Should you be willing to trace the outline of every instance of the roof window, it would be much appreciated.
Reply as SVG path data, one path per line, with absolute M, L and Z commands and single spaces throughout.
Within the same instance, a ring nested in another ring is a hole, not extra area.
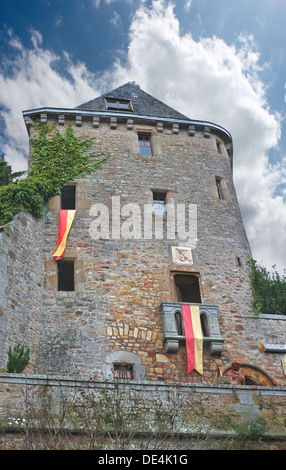
M 105 102 L 107 110 L 108 109 L 121 110 L 130 111 L 134 111 L 134 109 L 133 104 L 131 100 L 118 99 L 114 98 L 105 98 Z

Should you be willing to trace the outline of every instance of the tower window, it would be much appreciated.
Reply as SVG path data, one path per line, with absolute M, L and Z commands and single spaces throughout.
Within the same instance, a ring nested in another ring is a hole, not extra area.
M 224 199 L 222 188 L 222 178 L 216 177 L 215 182 L 216 180 L 216 186 L 219 199 Z
M 138 133 L 138 137 L 139 145 L 140 155 L 149 157 L 152 156 L 151 136 L 151 134 L 149 133 Z
M 64 186 L 61 191 L 61 208 L 66 210 L 71 209 L 69 210 L 74 210 L 75 208 L 75 204 L 76 186 L 72 185 L 73 186 Z
M 218 153 L 222 154 L 222 143 L 220 141 L 216 141 L 216 144 Z
M 132 380 L 133 378 L 133 365 L 129 364 L 115 364 L 113 365 L 114 371 L 114 377 L 115 379 L 119 379 Z
M 174 280 L 177 293 L 178 300 L 179 302 L 194 303 L 201 303 L 201 297 L 200 293 L 199 280 L 197 276 L 185 274 L 174 274 Z
M 74 260 L 64 260 L 62 259 L 57 261 L 58 273 L 58 290 L 61 291 L 74 291 Z
M 166 210 L 165 206 L 166 202 L 166 192 L 153 191 L 153 202 L 154 214 L 160 215 L 164 215 L 166 214 Z

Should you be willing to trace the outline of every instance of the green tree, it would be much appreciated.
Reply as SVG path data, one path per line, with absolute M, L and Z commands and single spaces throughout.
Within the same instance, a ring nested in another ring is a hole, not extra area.
M 274 271 L 271 273 L 264 267 L 258 264 L 256 260 L 250 259 L 249 263 L 251 270 L 251 274 L 250 274 L 252 285 L 252 290 L 254 298 L 254 310 L 256 313 L 275 314 L 286 314 L 286 275 L 281 275 L 275 270 L 275 266 L 273 266 Z
M 0 156 L 0 186 L 4 186 L 9 184 L 13 182 L 17 182 L 17 178 L 18 178 L 26 173 L 25 171 L 17 172 L 12 173 L 12 171 L 11 167 L 4 159 L 4 154 L 3 154 L 1 155 Z

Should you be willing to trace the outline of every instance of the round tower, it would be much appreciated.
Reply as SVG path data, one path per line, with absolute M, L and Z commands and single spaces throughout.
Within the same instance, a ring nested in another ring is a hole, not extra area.
M 216 380 L 218 369 L 229 364 L 234 356 L 245 361 L 249 356 L 248 338 L 243 333 L 245 319 L 253 315 L 248 259 L 251 254 L 234 187 L 232 171 L 232 138 L 228 131 L 216 124 L 190 119 L 150 95 L 133 83 L 129 83 L 73 109 L 44 108 L 23 112 L 31 136 L 35 135 L 33 120 L 55 123 L 61 133 L 70 124 L 76 136 L 93 139 L 93 150 L 109 156 L 96 171 L 65 185 L 60 196 L 56 196 L 49 201 L 47 214 L 43 222 L 44 265 L 42 307 L 42 333 L 38 367 L 40 373 L 51 373 L 93 375 L 97 377 L 211 383 Z M 76 210 L 68 236 L 63 257 L 57 261 L 53 255 L 57 247 L 60 210 Z

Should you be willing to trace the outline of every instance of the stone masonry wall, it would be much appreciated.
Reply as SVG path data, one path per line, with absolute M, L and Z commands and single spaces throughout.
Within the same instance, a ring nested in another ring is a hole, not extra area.
M 31 349 L 29 370 L 33 370 L 37 367 L 41 317 L 43 260 L 42 253 L 42 234 L 43 226 L 42 221 L 35 220 L 28 214 L 21 213 L 14 218 L 12 222 L 0 228 L 0 367 L 6 367 L 7 361 L 7 352 L 10 345 L 13 347 L 18 342 Z
M 16 374 L 0 374 L 0 381 L 0 448 L 49 449 L 115 449 L 134 450 L 201 449 L 249 449 L 264 450 L 269 449 L 284 450 L 286 441 L 285 414 L 285 388 L 269 387 L 247 387 L 224 385 L 180 385 L 141 381 L 132 382 L 79 379 L 75 380 L 61 376 L 47 376 Z M 37 430 L 45 429 L 45 434 L 41 435 Z

